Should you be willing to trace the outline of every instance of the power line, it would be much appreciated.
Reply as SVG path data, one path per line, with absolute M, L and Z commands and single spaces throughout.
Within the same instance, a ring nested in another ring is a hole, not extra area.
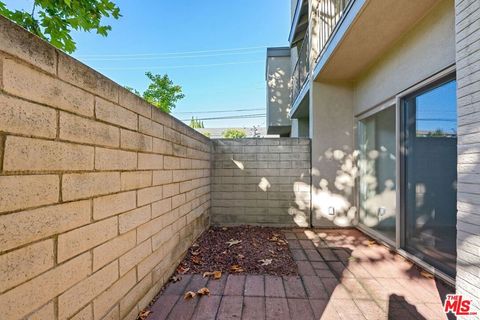
M 257 108 L 253 109 L 246 109 L 228 110 L 220 110 L 202 111 L 197 111 L 199 112 L 194 111 L 176 112 L 173 113 L 178 114 L 198 114 L 217 113 L 224 113 L 237 112 L 256 111 L 265 110 L 265 108 Z
M 234 119 L 238 119 L 257 118 L 261 118 L 266 116 L 266 114 L 249 114 L 251 115 L 246 115 L 230 116 L 220 117 L 202 118 L 195 118 L 195 120 L 215 120 Z M 183 122 L 191 121 L 191 119 L 184 119 L 180 121 L 184 121 Z
M 252 64 L 256 63 L 265 62 L 264 60 L 253 60 L 251 61 L 246 61 L 226 63 L 210 64 L 193 64 L 185 65 L 163 66 L 155 66 L 133 67 L 123 67 L 113 68 L 105 67 L 107 68 L 98 67 L 98 69 L 105 70 L 140 70 L 163 69 L 171 69 L 186 68 L 205 67 L 224 66 L 229 65 Z
M 234 52 L 230 52 L 214 54 L 193 55 L 171 56 L 155 56 L 133 57 L 127 57 L 123 58 L 119 57 L 105 58 L 82 58 L 82 60 L 87 61 L 130 61 L 151 60 L 174 59 L 196 58 L 215 57 L 223 56 L 238 55 L 245 55 L 250 54 L 263 53 L 263 50 L 254 50 L 256 51 Z
M 177 52 L 155 53 L 144 53 L 122 54 L 90 54 L 78 55 L 75 57 L 129 57 L 150 56 L 161 56 L 176 55 L 193 54 L 202 53 L 223 52 L 240 51 L 247 50 L 260 49 L 264 49 L 272 46 L 252 46 L 254 47 L 232 48 L 215 49 L 207 50 L 185 51 Z

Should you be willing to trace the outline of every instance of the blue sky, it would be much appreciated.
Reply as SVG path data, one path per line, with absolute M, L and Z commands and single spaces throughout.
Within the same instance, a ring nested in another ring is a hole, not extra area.
M 95 34 L 75 33 L 74 38 L 77 43 L 77 51 L 72 55 L 101 72 L 120 84 L 130 86 L 142 91 L 148 84 L 144 73 L 149 70 L 155 73 L 167 73 L 173 81 L 183 87 L 186 98 L 179 103 L 173 114 L 182 119 L 189 118 L 193 115 L 202 118 L 248 114 L 265 114 L 265 47 L 288 45 L 287 39 L 290 19 L 290 0 L 239 0 L 235 1 L 215 0 L 188 0 L 184 1 L 172 0 L 113 0 L 121 9 L 123 17 L 118 20 L 109 21 L 113 28 L 108 37 L 104 38 Z M 253 119 L 246 118 L 204 121 L 206 127 L 248 127 L 254 125 L 265 126 L 265 117 Z M 6 0 L 7 7 L 31 9 L 32 0 Z M 241 109 L 256 109 L 242 112 L 221 112 Z
M 447 133 L 456 133 L 457 128 L 456 99 L 456 81 L 451 81 L 422 94 L 416 98 L 416 105 L 417 131 L 434 131 L 439 129 Z

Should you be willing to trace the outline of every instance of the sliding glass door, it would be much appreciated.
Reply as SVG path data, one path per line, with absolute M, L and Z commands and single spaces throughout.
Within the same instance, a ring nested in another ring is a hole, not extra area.
M 403 99 L 402 106 L 402 175 L 404 180 L 402 189 L 403 217 L 402 227 L 404 238 L 404 249 L 452 277 L 455 275 L 456 250 L 456 200 L 457 162 L 456 84 L 455 78 L 449 78 L 421 90 Z
M 372 230 L 393 242 L 395 241 L 396 219 L 396 131 L 395 121 L 396 117 L 395 107 L 391 106 L 359 121 L 358 136 L 358 144 L 360 152 L 358 164 L 360 173 L 359 178 L 359 223 L 368 229 Z
M 360 151 L 358 161 L 358 221 L 363 229 L 427 263 L 452 278 L 455 278 L 456 251 L 457 159 L 457 133 L 456 86 L 455 75 L 451 75 L 410 93 L 400 99 L 399 103 L 362 117 L 358 122 L 358 150 Z

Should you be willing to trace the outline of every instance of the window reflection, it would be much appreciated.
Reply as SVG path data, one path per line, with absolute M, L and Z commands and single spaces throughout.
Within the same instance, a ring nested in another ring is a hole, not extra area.
M 456 112 L 456 80 L 450 80 L 416 94 L 405 100 L 405 114 L 404 118 L 405 144 L 404 160 L 406 173 L 405 178 L 405 245 L 407 250 L 440 269 L 451 276 L 454 276 L 456 259 L 456 192 L 457 170 L 457 135 Z
M 391 107 L 361 121 L 359 127 L 359 138 L 360 156 L 359 160 L 360 178 L 360 205 L 359 218 L 361 224 L 379 232 L 393 241 L 395 241 L 396 209 L 396 160 L 395 156 L 396 152 L 395 127 L 395 108 Z

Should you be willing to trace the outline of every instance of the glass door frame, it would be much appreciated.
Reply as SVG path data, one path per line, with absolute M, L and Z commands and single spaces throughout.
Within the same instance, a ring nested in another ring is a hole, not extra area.
M 417 93 L 424 92 L 456 79 L 456 69 L 454 65 L 447 68 L 425 80 L 396 96 L 397 114 L 396 120 L 397 124 L 397 178 L 399 181 L 399 187 L 397 190 L 397 213 L 398 217 L 397 234 L 397 251 L 401 254 L 445 281 L 453 285 L 455 284 L 455 279 L 436 268 L 407 250 L 406 247 L 406 189 L 406 182 L 407 178 L 406 163 L 407 160 L 405 154 L 402 152 L 406 141 L 404 123 L 406 115 L 406 110 L 403 104 L 406 99 Z
M 456 66 L 452 65 L 433 75 L 391 98 L 361 114 L 354 117 L 354 143 L 355 147 L 359 152 L 359 132 L 360 122 L 369 117 L 390 107 L 394 107 L 396 115 L 395 119 L 396 145 L 396 150 L 395 154 L 396 158 L 396 173 L 395 177 L 396 185 L 396 229 L 395 242 L 380 233 L 360 223 L 359 214 L 359 209 L 356 213 L 356 227 L 368 235 L 390 247 L 396 250 L 396 252 L 450 284 L 455 285 L 455 280 L 449 276 L 416 256 L 405 250 L 405 236 L 406 232 L 405 223 L 406 198 L 405 191 L 405 161 L 402 151 L 404 144 L 404 130 L 402 127 L 403 110 L 402 103 L 405 98 L 419 91 L 428 90 L 428 88 L 455 78 Z M 355 193 L 354 202 L 356 207 L 360 208 L 360 200 L 359 175 L 357 175 L 355 183 Z
M 392 98 L 379 105 L 355 117 L 354 121 L 355 125 L 354 131 L 356 131 L 354 144 L 357 150 L 359 150 L 359 130 L 362 121 L 378 113 L 390 108 L 395 108 L 395 129 L 396 139 L 395 138 L 396 149 L 395 156 L 398 160 L 398 141 L 397 143 L 398 128 L 397 119 L 398 115 L 396 98 Z M 397 248 L 398 239 L 394 241 L 380 232 L 362 224 L 359 219 L 360 209 L 360 176 L 357 175 L 355 183 L 355 204 L 358 209 L 356 214 L 357 226 L 361 231 L 383 242 L 392 247 Z M 396 238 L 398 238 L 398 226 L 399 220 L 398 204 L 398 200 L 395 208 Z M 395 177 L 396 194 L 398 199 L 399 176 L 397 171 Z M 396 159 L 396 168 L 398 167 Z

